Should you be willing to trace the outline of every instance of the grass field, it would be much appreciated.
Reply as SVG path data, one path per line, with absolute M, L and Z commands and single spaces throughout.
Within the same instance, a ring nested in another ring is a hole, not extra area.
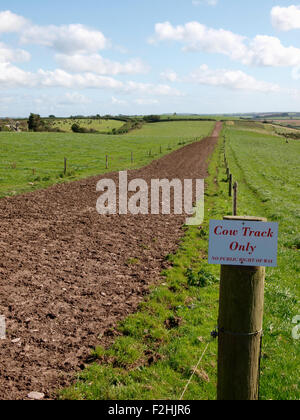
M 125 122 L 115 120 L 97 119 L 79 119 L 75 118 L 73 119 L 48 119 L 47 122 L 51 124 L 52 127 L 60 129 L 65 132 L 72 132 L 71 128 L 73 124 L 77 124 L 82 127 L 89 129 L 93 129 L 101 133 L 106 134 L 112 132 L 112 129 L 117 129 L 121 127 Z
M 265 216 L 270 221 L 278 222 L 280 227 L 278 268 L 271 268 L 267 270 L 265 317 L 264 328 L 265 332 L 262 368 L 262 382 L 261 393 L 262 397 L 270 399 L 299 399 L 300 395 L 299 384 L 299 362 L 300 352 L 299 341 L 292 339 L 291 331 L 293 327 L 292 320 L 300 312 L 299 308 L 300 288 L 299 278 L 300 274 L 300 245 L 299 224 L 300 220 L 299 199 L 300 174 L 299 170 L 300 156 L 300 142 L 292 139 L 287 145 L 285 139 L 253 133 L 249 133 L 230 128 L 226 133 L 228 141 L 227 153 L 233 175 L 240 183 L 240 213 Z
M 209 220 L 221 218 L 231 213 L 232 204 L 228 196 L 228 185 L 226 181 L 222 144 L 221 141 L 210 163 L 210 175 L 206 183 L 206 218 L 202 228 L 188 227 L 176 255 L 168 256 L 174 266 L 165 272 L 163 284 L 153 287 L 151 294 L 140 306 L 139 312 L 129 317 L 117 327 L 122 334 L 109 349 L 98 347 L 94 353 L 95 363 L 81 373 L 76 384 L 61 394 L 62 399 L 128 399 L 133 400 L 146 399 L 179 399 L 196 364 L 210 340 L 210 332 L 217 326 L 219 266 L 207 266 L 208 230 Z M 300 142 L 292 141 L 287 145 L 281 137 L 241 130 L 234 126 L 226 126 L 228 158 L 233 175 L 239 182 L 239 214 L 261 216 L 280 223 L 279 256 L 278 268 L 268 268 L 266 277 L 264 331 L 262 355 L 260 398 L 264 400 L 296 400 L 300 398 L 299 379 L 299 341 L 292 339 L 292 320 L 299 312 L 300 239 L 299 234 L 299 162 Z M 184 396 L 186 400 L 216 399 L 217 348 L 216 342 L 211 342 Z M 176 326 L 171 329 L 165 328 L 169 321 Z
M 14 133 L 0 132 L 0 197 L 16 194 L 46 187 L 55 183 L 69 181 L 116 170 L 142 167 L 154 159 L 168 153 L 172 150 L 182 147 L 183 143 L 194 141 L 210 134 L 214 126 L 214 122 L 200 122 L 181 122 L 149 124 L 144 125 L 142 129 L 131 132 L 125 135 L 117 136 L 90 134 L 58 133 Z M 64 165 L 64 156 L 68 161 L 68 169 L 65 177 L 63 173 Z M 109 155 L 109 168 L 106 172 L 105 155 Z M 131 152 L 133 153 L 134 163 L 131 165 Z M 160 146 L 162 146 L 162 154 L 160 154 Z
M 233 126 L 237 129 L 249 132 L 253 132 L 260 133 L 266 135 L 279 135 L 279 136 L 290 133 L 300 133 L 296 128 L 286 127 L 282 125 L 272 124 L 271 121 L 267 124 L 262 122 L 246 121 L 241 120 L 239 121 L 231 121 L 226 123 L 227 126 Z

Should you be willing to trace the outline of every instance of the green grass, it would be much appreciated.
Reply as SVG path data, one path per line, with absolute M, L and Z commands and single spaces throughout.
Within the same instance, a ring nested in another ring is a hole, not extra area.
M 106 134 L 111 133 L 114 128 L 117 129 L 121 127 L 125 122 L 115 120 L 97 119 L 92 119 L 84 118 L 86 119 L 74 118 L 71 119 L 47 119 L 45 122 L 50 123 L 51 127 L 60 129 L 66 132 L 72 132 L 71 128 L 73 124 L 77 124 L 81 127 L 97 130 L 98 132 Z
M 98 347 L 93 354 L 94 362 L 79 375 L 74 385 L 60 393 L 60 399 L 99 400 L 140 400 L 179 399 L 192 371 L 210 340 L 210 333 L 217 324 L 219 287 L 218 283 L 219 267 L 207 265 L 208 231 L 209 220 L 221 218 L 231 213 L 231 202 L 228 197 L 228 185 L 225 181 L 223 146 L 220 142 L 210 162 L 210 175 L 206 182 L 206 218 L 202 227 L 188 227 L 176 254 L 168 257 L 173 267 L 163 273 L 164 278 L 161 284 L 153 286 L 148 297 L 140 306 L 138 312 L 125 319 L 117 328 L 121 335 L 109 349 Z M 239 181 L 239 214 L 261 216 L 280 223 L 279 267 L 267 269 L 263 352 L 260 397 L 267 400 L 299 400 L 299 341 L 292 339 L 292 318 L 299 313 L 299 220 L 297 192 L 299 188 L 299 154 L 300 143 L 290 141 L 290 150 L 283 139 L 251 132 L 239 131 L 232 126 L 226 128 L 227 144 L 227 154 L 234 177 Z M 192 400 L 216 399 L 217 363 L 217 344 L 214 340 L 210 345 L 183 399 Z
M 280 227 L 279 242 L 278 267 L 267 269 L 265 314 L 264 327 L 265 332 L 262 368 L 261 397 L 267 399 L 299 399 L 300 395 L 299 384 L 299 371 L 300 343 L 292 338 L 291 332 L 293 327 L 292 320 L 299 313 L 300 281 L 299 229 L 300 217 L 299 197 L 300 177 L 299 167 L 300 159 L 300 142 L 293 140 L 286 144 L 285 139 L 277 137 L 241 131 L 232 127 L 227 129 L 227 153 L 231 171 L 235 179 L 239 181 L 239 213 L 268 217 L 269 221 L 278 222 Z
M 106 172 L 136 168 L 149 164 L 152 160 L 160 157 L 180 147 L 185 143 L 202 138 L 210 134 L 214 126 L 214 122 L 200 122 L 178 122 L 151 124 L 146 124 L 142 129 L 134 131 L 128 134 L 118 136 L 91 134 L 57 133 L 14 133 L 0 132 L 0 197 L 12 195 L 43 188 L 56 183 L 70 181 Z M 109 155 L 109 170 L 105 169 L 105 155 Z M 64 177 L 64 157 L 67 158 L 67 173 Z M 134 163 L 131 165 L 131 152 L 133 152 Z M 160 146 L 162 146 L 162 154 L 160 154 Z M 151 149 L 151 157 L 149 153 Z

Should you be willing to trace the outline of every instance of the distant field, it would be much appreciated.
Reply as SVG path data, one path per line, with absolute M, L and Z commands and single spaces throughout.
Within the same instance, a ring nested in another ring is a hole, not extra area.
M 286 125 L 287 126 L 291 126 L 300 127 L 300 119 L 280 119 L 276 120 L 273 120 L 273 123 Z
M 93 129 L 100 132 L 105 134 L 111 132 L 113 128 L 119 129 L 125 122 L 115 120 L 97 119 L 74 119 L 48 119 L 47 122 L 51 124 L 52 127 L 58 128 L 66 132 L 72 132 L 71 126 L 76 123 L 82 127 L 89 129 Z
M 186 115 L 175 114 L 173 115 L 167 114 L 165 115 L 161 115 L 161 119 L 170 119 L 174 120 L 179 119 L 192 119 L 199 120 L 211 119 L 216 121 L 225 120 L 223 121 L 230 120 L 240 120 L 240 116 L 222 115 L 200 115 L 190 114 L 192 115 L 184 114 Z
M 228 126 L 233 126 L 237 129 L 245 131 L 252 132 L 267 134 L 276 135 L 283 135 L 287 133 L 300 133 L 296 128 L 292 128 L 287 126 L 285 127 L 282 122 L 281 125 L 276 125 L 280 123 L 279 122 L 272 124 L 271 120 L 267 123 L 251 121 L 245 121 L 242 120 L 238 121 L 230 121 L 225 124 Z M 300 127 L 300 120 L 298 120 L 299 125 Z
M 214 122 L 200 122 L 177 122 L 150 124 L 144 125 L 142 129 L 131 132 L 126 135 L 117 136 L 97 134 L 51 133 L 14 133 L 0 132 L 0 146 L 1 150 L 0 163 L 0 197 L 16 194 L 46 187 L 55 183 L 69 181 L 107 172 L 105 168 L 105 155 L 109 156 L 109 171 L 140 167 L 147 164 L 172 150 L 182 147 L 183 143 L 194 141 L 210 134 L 214 126 Z M 63 175 L 64 157 L 68 158 L 68 165 L 67 176 Z M 133 153 L 135 163 L 131 164 L 131 152 Z M 162 154 L 160 154 L 160 146 L 162 146 Z

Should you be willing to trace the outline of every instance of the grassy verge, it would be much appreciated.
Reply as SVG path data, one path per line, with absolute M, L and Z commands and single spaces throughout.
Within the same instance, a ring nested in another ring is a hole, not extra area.
M 121 136 L 113 136 L 97 134 L 51 133 L 14 133 L 0 132 L 0 197 L 14 195 L 47 187 L 56 183 L 71 181 L 107 172 L 138 168 L 147 165 L 153 160 L 181 147 L 185 144 L 198 140 L 210 134 L 214 126 L 214 122 L 197 122 L 178 122 L 151 124 L 147 124 L 140 129 Z M 67 172 L 64 176 L 64 157 L 67 157 Z M 109 169 L 106 171 L 106 154 L 109 158 Z M 131 163 L 131 153 L 133 153 L 133 163 Z
M 177 253 L 168 257 L 172 263 L 172 268 L 163 273 L 164 278 L 161 284 L 153 286 L 148 298 L 141 304 L 137 313 L 125 319 L 116 329 L 122 334 L 108 350 L 100 346 L 93 352 L 94 362 L 80 374 L 75 384 L 60 394 L 60 399 L 115 400 L 139 400 L 179 399 L 190 376 L 210 338 L 210 334 L 217 322 L 219 283 L 218 285 L 219 266 L 207 266 L 208 229 L 209 219 L 218 219 L 231 212 L 231 208 L 223 163 L 223 147 L 220 142 L 211 160 L 206 188 L 206 215 L 203 227 L 188 227 Z M 298 213 L 292 202 L 294 187 L 300 184 L 298 180 L 290 182 L 290 175 L 282 172 L 282 156 L 275 157 L 279 151 L 275 146 L 282 147 L 284 140 L 274 137 L 236 131 L 231 125 L 227 130 L 229 148 L 228 153 L 231 169 L 240 186 L 239 205 L 240 214 L 266 216 L 271 220 L 280 221 L 281 227 L 279 250 L 279 268 L 267 270 L 266 295 L 266 310 L 264 322 L 265 333 L 263 351 L 261 385 L 261 399 L 275 399 L 290 400 L 299 399 L 299 378 L 297 365 L 299 361 L 299 342 L 292 339 L 292 318 L 297 314 L 299 299 L 299 252 L 297 233 Z M 184 396 L 186 400 L 216 399 L 217 342 L 211 342 Z M 278 193 L 272 182 L 267 183 L 266 178 L 274 176 L 288 178 L 284 181 L 290 198 L 284 205 L 280 197 L 273 203 Z M 300 144 L 294 143 L 289 155 L 291 171 L 299 153 L 295 153 Z M 258 160 L 270 154 L 270 162 L 263 174 Z M 256 169 L 257 177 L 252 176 Z

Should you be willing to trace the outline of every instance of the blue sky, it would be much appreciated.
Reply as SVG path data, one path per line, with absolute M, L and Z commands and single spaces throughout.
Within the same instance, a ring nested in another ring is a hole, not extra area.
M 47 115 L 67 116 L 73 114 L 140 114 L 180 112 L 200 113 L 204 114 L 277 111 L 300 111 L 300 3 L 284 0 L 245 1 L 229 0 L 117 0 L 106 1 L 98 0 L 72 1 L 2 0 L 0 7 L 0 116 L 27 116 L 31 112 Z

